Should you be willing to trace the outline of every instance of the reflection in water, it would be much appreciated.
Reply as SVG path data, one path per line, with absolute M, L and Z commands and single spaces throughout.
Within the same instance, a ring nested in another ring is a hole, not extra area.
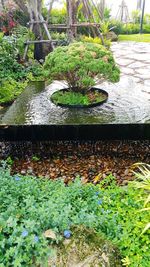
M 9 124 L 25 124 L 27 119 L 26 116 L 28 115 L 30 103 L 35 96 L 39 95 L 41 91 L 45 88 L 44 82 L 33 82 L 35 83 L 30 83 L 25 90 L 18 98 L 10 107 L 7 111 L 2 118 L 2 123 Z
M 105 90 L 109 93 L 109 97 L 108 102 L 99 107 L 83 109 L 74 109 L 62 108 L 55 105 L 50 101 L 50 95 L 55 91 L 62 88 L 63 86 L 60 82 L 55 82 L 47 88 L 44 88 L 44 83 L 33 83 L 29 85 L 26 89 L 5 113 L 1 119 L 1 123 L 10 125 L 11 124 L 90 124 L 123 123 L 150 123 L 150 89 L 139 84 L 135 84 L 131 78 L 127 78 L 123 77 L 125 78 L 121 78 L 120 82 L 116 84 L 111 84 L 105 83 L 100 86 L 96 86 Z

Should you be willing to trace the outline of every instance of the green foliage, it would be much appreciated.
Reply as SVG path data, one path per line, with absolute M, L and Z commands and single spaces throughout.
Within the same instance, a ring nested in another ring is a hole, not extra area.
M 10 103 L 18 96 L 27 85 L 27 81 L 32 80 L 44 80 L 44 75 L 43 68 L 38 62 L 31 60 L 27 64 L 23 64 L 19 63 L 24 51 L 24 41 L 27 35 L 30 34 L 27 29 L 28 28 L 23 27 L 19 27 L 14 30 L 14 34 L 11 36 L 7 36 L 7 37 L 2 34 L 0 36 L 0 104 Z
M 26 66 L 26 72 L 27 74 L 26 79 L 30 81 L 45 81 L 45 73 L 42 65 L 37 62 L 38 61 L 31 60 L 30 62 L 26 63 L 25 68 Z
M 82 185 L 79 179 L 67 186 L 60 180 L 54 181 L 38 179 L 27 176 L 26 177 L 18 176 L 11 176 L 4 163 L 0 170 L 0 266 L 11 266 L 15 267 L 22 266 L 38 266 L 37 262 L 43 266 L 50 252 L 51 246 L 47 246 L 54 242 L 54 240 L 44 238 L 43 233 L 50 228 L 56 235 L 58 241 L 62 239 L 63 231 L 71 229 L 76 225 L 83 225 L 94 229 L 98 232 L 103 234 L 119 247 L 123 260 L 123 265 L 133 267 L 141 266 L 144 267 L 149 267 L 150 258 L 149 249 L 150 243 L 149 230 L 141 236 L 143 228 L 143 224 L 148 220 L 149 216 L 146 212 L 137 212 L 143 207 L 143 199 L 144 193 L 143 189 L 137 190 L 132 186 L 120 187 L 115 184 L 115 180 L 111 175 L 105 179 L 102 185 L 93 186 L 92 184 Z
M 121 22 L 113 19 L 109 21 L 109 28 L 114 27 L 113 30 L 116 34 L 138 34 L 140 30 L 140 24 L 138 23 L 130 23 L 124 24 Z M 149 17 L 147 14 L 145 18 L 145 23 L 143 25 L 143 33 L 150 33 L 150 28 Z M 146 22 L 147 20 L 147 24 Z
M 36 156 L 32 156 L 32 161 L 39 161 L 41 159 L 39 157 L 35 155 Z
M 62 32 L 63 33 L 56 32 L 52 32 L 51 35 L 52 39 L 57 41 L 57 46 L 65 46 L 69 44 L 67 36 L 67 34 Z
M 8 104 L 14 101 L 17 97 L 23 90 L 27 85 L 27 83 L 26 81 L 22 82 L 18 82 L 11 78 L 10 78 L 6 80 L 2 80 L 2 82 L 0 82 L 0 104 Z
M 30 40 L 34 40 L 35 38 L 34 34 L 26 27 L 19 25 L 13 29 L 12 36 L 15 42 L 15 47 L 17 48 L 19 57 L 22 59 L 23 57 L 25 45 L 24 46 L 25 41 L 29 39 Z M 31 54 L 33 59 L 33 55 L 34 45 L 30 45 L 28 51 L 28 58 Z
M 84 94 L 86 95 L 77 92 L 65 91 L 65 93 L 61 91 L 57 91 L 59 92 L 55 92 L 51 97 L 52 101 L 56 104 L 61 104 L 78 105 L 88 105 L 94 103 L 103 101 L 105 98 L 105 96 L 101 94 L 96 94 L 95 92 L 95 97 L 91 99 L 90 98 L 88 94 Z
M 85 92 L 95 84 L 95 78 L 101 80 L 105 79 L 110 81 L 115 82 L 119 81 L 120 72 L 118 68 L 115 63 L 112 53 L 105 48 L 101 45 L 92 43 L 84 43 L 80 42 L 76 43 L 73 43 L 66 47 L 58 47 L 51 53 L 47 57 L 44 66 L 46 73 L 47 78 L 51 80 L 57 79 L 60 80 L 66 80 L 71 90 L 81 92 L 81 93 Z
M 6 163 L 11 166 L 13 165 L 14 161 L 10 156 L 6 159 Z
M 82 35 L 80 37 L 80 41 L 84 42 L 93 43 L 99 44 L 102 45 L 102 42 L 100 38 L 98 37 L 94 37 L 94 38 L 90 36 Z M 108 48 L 110 48 L 111 42 L 105 38 L 104 37 L 105 46 Z
M 134 23 L 140 23 L 140 17 L 141 16 L 140 12 L 141 14 L 140 10 L 133 10 L 132 13 L 132 19 Z
M 2 37 L 0 40 L 0 80 L 7 78 L 12 78 L 16 80 L 24 79 L 26 75 L 25 72 L 25 70 L 23 66 L 17 62 L 18 50 L 16 44 L 15 38 L 11 37 L 7 36 L 9 37 Z
M 81 105 L 88 105 L 89 103 L 89 101 L 87 95 L 84 95 L 80 93 L 73 92 L 69 92 L 69 91 L 64 93 L 60 91 L 59 91 L 55 93 L 54 93 L 51 98 L 54 103 L 57 104 L 63 104 L 78 105 L 76 104 Z
M 51 14 L 49 21 L 50 24 L 65 24 L 67 20 L 67 12 L 65 7 L 61 8 L 62 9 L 58 8 L 60 9 L 54 8 L 52 9 Z
M 105 7 L 104 12 L 104 19 L 105 21 L 110 19 L 111 15 L 111 9 L 107 7 Z
M 102 45 L 102 42 L 100 38 L 98 37 L 92 38 L 91 36 L 87 36 L 83 35 L 80 37 L 80 39 L 82 42 L 95 43 Z
M 136 172 L 135 174 L 137 178 L 137 182 L 136 180 L 134 183 L 135 188 L 140 189 L 144 189 L 145 197 L 144 195 L 145 200 L 144 207 L 141 211 L 145 212 L 149 212 L 150 210 L 150 165 L 148 164 L 144 164 L 140 163 L 142 164 L 135 164 L 134 167 L 138 167 L 139 171 L 140 172 Z M 142 233 L 142 234 L 146 232 L 150 227 L 150 220 L 149 220 L 146 225 Z M 149 214 L 150 216 L 150 213 Z

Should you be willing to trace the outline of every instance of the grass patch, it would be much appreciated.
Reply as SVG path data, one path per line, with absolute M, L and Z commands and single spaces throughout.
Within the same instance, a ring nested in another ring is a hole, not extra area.
M 132 34 L 130 35 L 119 35 L 119 41 L 128 41 L 143 42 L 150 42 L 150 34 Z
M 51 96 L 51 100 L 56 104 L 74 105 L 86 105 L 84 106 L 91 104 L 101 102 L 105 100 L 106 98 L 106 96 L 104 94 L 100 93 L 97 91 L 90 92 L 90 91 L 85 94 L 77 93 L 79 92 L 67 91 L 57 91 Z

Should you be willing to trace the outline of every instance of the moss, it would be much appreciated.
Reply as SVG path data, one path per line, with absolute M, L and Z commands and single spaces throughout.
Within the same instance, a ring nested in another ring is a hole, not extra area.
M 74 227 L 72 230 L 73 235 L 72 235 L 71 239 L 67 239 L 63 241 L 57 250 L 57 256 L 54 264 L 58 267 L 66 266 L 67 267 L 75 267 L 85 266 L 94 267 L 98 266 L 103 267 L 120 267 L 121 265 L 120 256 L 118 250 L 111 242 L 106 240 L 102 235 L 97 233 L 90 229 L 83 227 L 85 226 L 82 226 L 78 227 Z

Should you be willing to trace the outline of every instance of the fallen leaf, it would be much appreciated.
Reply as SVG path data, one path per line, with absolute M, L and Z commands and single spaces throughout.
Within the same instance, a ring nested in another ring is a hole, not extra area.
M 99 173 L 93 180 L 94 185 L 95 184 L 100 181 L 100 180 L 102 177 L 102 173 Z

